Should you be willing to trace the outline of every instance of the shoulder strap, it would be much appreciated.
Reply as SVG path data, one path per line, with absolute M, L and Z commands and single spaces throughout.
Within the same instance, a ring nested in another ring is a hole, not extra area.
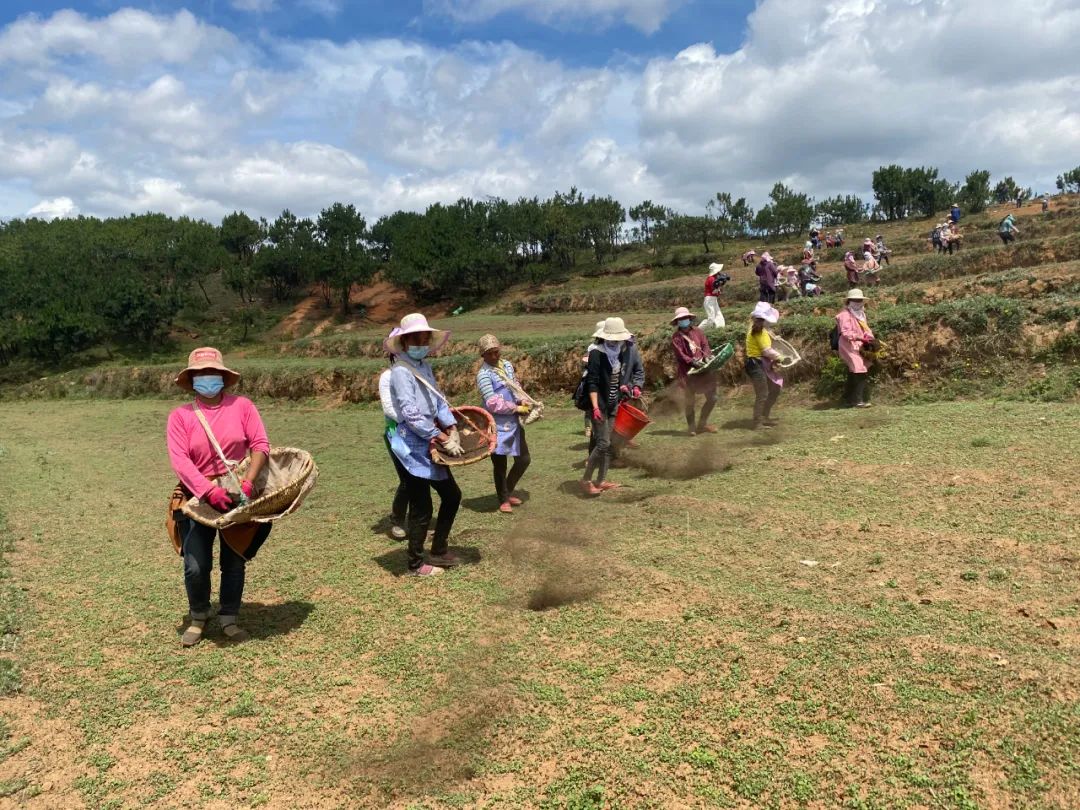
M 240 488 L 241 483 L 234 469 L 236 462 L 232 462 L 227 459 L 205 416 L 199 407 L 198 403 L 196 400 L 193 404 L 193 409 L 195 414 L 202 426 L 209 440 L 236 486 Z
M 491 367 L 494 372 L 517 396 L 522 398 L 529 403 L 535 402 L 524 390 L 516 380 L 510 378 L 505 370 L 505 366 L 499 365 L 502 367 Z
M 449 407 L 450 404 L 446 397 L 418 373 L 417 371 L 407 364 L 403 364 L 406 369 L 421 383 L 440 399 Z

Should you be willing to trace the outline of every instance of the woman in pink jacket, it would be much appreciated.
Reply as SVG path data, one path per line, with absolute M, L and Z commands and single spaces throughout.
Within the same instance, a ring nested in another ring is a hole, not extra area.
M 868 324 L 864 306 L 865 297 L 860 289 L 854 288 L 849 291 L 844 309 L 835 316 L 839 338 L 839 354 L 848 369 L 848 373 L 845 388 L 845 401 L 849 406 L 862 408 L 871 407 L 866 395 L 868 370 L 862 351 L 872 351 L 878 343 Z
M 222 513 L 231 510 L 239 500 L 256 496 L 253 483 L 267 462 L 270 446 L 260 414 L 249 399 L 224 392 L 239 380 L 240 375 L 226 367 L 220 351 L 207 347 L 191 351 L 187 367 L 175 378 L 176 385 L 195 394 L 195 400 L 170 412 L 167 425 L 167 444 L 171 465 L 188 497 L 195 496 Z M 218 534 L 217 530 L 187 518 L 176 512 L 184 568 L 184 579 L 189 605 L 190 623 L 181 640 L 184 647 L 194 646 L 200 641 L 211 610 L 210 597 L 214 542 Z M 223 535 L 220 544 L 220 608 L 218 614 L 224 636 L 233 641 L 245 641 L 249 635 L 236 624 L 244 587 L 246 560 L 251 559 L 269 534 L 271 523 L 262 523 L 241 551 L 234 550 Z M 228 472 L 199 417 L 201 413 L 228 461 L 240 461 L 250 453 L 251 459 L 240 485 L 241 492 L 230 493 L 219 484 Z

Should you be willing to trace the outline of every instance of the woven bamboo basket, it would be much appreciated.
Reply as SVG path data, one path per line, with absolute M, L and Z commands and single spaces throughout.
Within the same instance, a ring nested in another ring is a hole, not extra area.
M 211 506 L 193 497 L 183 504 L 181 511 L 190 518 L 205 525 L 220 529 L 239 524 L 254 522 L 262 523 L 271 522 L 287 515 L 298 509 L 317 482 L 319 471 L 310 453 L 299 448 L 282 447 L 271 449 L 267 463 L 254 481 L 255 491 L 262 494 L 225 513 L 220 513 Z M 230 475 L 224 475 L 215 482 L 231 492 L 236 503 L 240 500 Z M 236 467 L 237 476 L 242 477 L 250 462 L 250 455 Z
M 497 443 L 496 425 L 493 417 L 487 410 L 474 406 L 464 406 L 450 409 L 456 418 L 461 444 L 465 452 L 460 456 L 451 456 L 444 453 L 440 445 L 433 439 L 430 445 L 429 451 L 433 462 L 444 466 L 453 467 L 464 466 L 478 462 L 490 456 Z

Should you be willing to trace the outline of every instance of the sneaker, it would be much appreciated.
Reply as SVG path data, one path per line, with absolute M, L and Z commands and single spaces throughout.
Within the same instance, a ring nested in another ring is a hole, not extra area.
M 508 513 L 508 514 L 513 512 L 512 504 L 508 501 L 503 503 L 499 507 L 499 511 L 503 513 Z
M 520 506 L 524 503 L 522 500 L 514 496 L 510 496 L 507 502 L 512 506 Z
M 860 402 L 862 403 L 858 403 L 854 406 L 857 408 L 867 408 L 872 407 L 872 404 L 868 402 Z
M 580 483 L 580 487 L 585 495 L 594 496 L 599 495 L 602 491 L 599 487 L 595 486 L 591 481 L 583 480 Z
M 228 640 L 237 643 L 241 643 L 247 641 L 250 637 L 247 631 L 240 627 L 234 619 L 228 622 L 223 621 L 221 625 L 223 633 Z
M 391 526 L 390 531 L 390 536 L 396 540 L 403 540 L 406 538 L 407 534 L 404 528 L 396 524 Z
M 458 565 L 460 561 L 457 555 L 449 551 L 439 554 L 430 553 L 427 557 L 429 563 L 433 566 L 441 568 L 449 568 Z
M 697 435 L 697 431 L 695 429 L 691 428 L 690 427 L 687 432 L 690 437 L 694 437 Z
M 424 564 L 415 569 L 409 569 L 407 573 L 408 576 L 424 577 L 440 575 L 444 573 L 444 569 L 442 568 L 427 564 Z
M 762 422 L 770 427 L 778 426 L 779 420 L 774 418 L 765 418 Z
M 697 428 L 697 433 L 716 433 L 718 429 L 714 426 L 710 425 L 702 425 Z
M 765 421 L 763 421 L 754 423 L 754 430 L 763 429 L 772 429 L 773 425 Z
M 609 481 L 604 481 L 598 485 L 599 491 L 607 491 L 619 488 L 621 485 L 617 483 Z

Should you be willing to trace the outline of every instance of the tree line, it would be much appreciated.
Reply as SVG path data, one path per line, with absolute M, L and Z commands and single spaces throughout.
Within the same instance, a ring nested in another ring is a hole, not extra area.
M 575 187 L 547 198 L 485 199 L 432 204 L 423 212 L 398 211 L 370 223 L 352 204 L 334 203 L 312 218 L 301 218 L 286 209 L 272 222 L 235 211 L 216 225 L 197 219 L 150 213 L 110 219 L 14 220 L 0 224 L 0 365 L 19 355 L 51 362 L 95 346 L 152 348 L 161 345 L 184 305 L 211 299 L 206 284 L 214 277 L 236 296 L 236 320 L 248 327 L 262 299 L 286 302 L 314 288 L 327 306 L 349 314 L 351 291 L 379 274 L 423 302 L 439 300 L 469 304 L 524 279 L 537 281 L 570 275 L 581 263 L 602 264 L 630 243 L 654 249 L 677 244 L 700 244 L 706 254 L 734 239 L 799 237 L 811 227 L 932 215 L 956 201 L 975 214 L 992 202 L 1032 195 L 1007 176 L 991 188 L 989 171 L 972 171 L 962 183 L 949 183 L 932 167 L 906 168 L 891 164 L 873 172 L 874 205 L 850 194 L 818 201 L 779 182 L 770 190 L 768 202 L 756 211 L 743 199 L 721 191 L 706 201 L 701 214 L 685 214 L 647 200 L 627 209 L 611 197 L 586 196 Z M 1061 191 L 1080 191 L 1079 166 L 1057 178 Z

